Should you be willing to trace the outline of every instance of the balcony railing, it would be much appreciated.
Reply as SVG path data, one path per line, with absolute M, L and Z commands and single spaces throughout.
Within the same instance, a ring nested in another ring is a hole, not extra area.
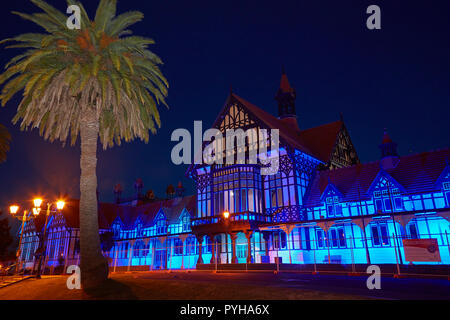
M 231 213 L 227 219 L 222 215 L 218 215 L 206 217 L 201 217 L 192 219 L 192 226 L 196 226 L 200 225 L 209 224 L 221 223 L 227 220 L 230 222 L 255 222 L 268 223 L 272 222 L 271 216 L 255 212 L 245 211 L 246 212 L 235 213 Z

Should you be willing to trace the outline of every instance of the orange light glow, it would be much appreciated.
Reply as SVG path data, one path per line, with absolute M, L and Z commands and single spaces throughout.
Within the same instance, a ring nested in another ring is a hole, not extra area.
M 16 214 L 18 212 L 19 208 L 20 207 L 16 205 L 12 205 L 8 208 L 10 209 L 10 213 L 12 214 Z
M 56 204 L 58 210 L 62 210 L 64 208 L 65 202 L 61 200 L 59 200 Z
M 228 211 L 224 211 L 223 214 L 223 215 L 227 220 L 229 217 L 230 213 Z
M 35 208 L 40 208 L 41 205 L 43 201 L 41 198 L 35 198 L 33 201 Z

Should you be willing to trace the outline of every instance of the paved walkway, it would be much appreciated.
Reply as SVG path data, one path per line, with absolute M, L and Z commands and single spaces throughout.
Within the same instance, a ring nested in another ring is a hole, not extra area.
M 0 276 L 0 289 L 2 288 L 29 278 L 31 276 L 26 276 L 24 277 L 21 275 L 17 276 Z

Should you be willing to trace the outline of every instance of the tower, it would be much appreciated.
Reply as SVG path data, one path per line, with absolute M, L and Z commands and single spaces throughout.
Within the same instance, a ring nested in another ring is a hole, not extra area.
M 381 150 L 381 157 L 380 166 L 385 170 L 394 169 L 397 165 L 399 161 L 399 157 L 397 151 L 397 144 L 394 142 L 392 140 L 388 134 L 386 129 L 385 128 L 383 137 L 382 142 L 379 146 Z
M 292 88 L 290 84 L 286 74 L 283 67 L 280 83 L 280 86 L 276 94 L 275 99 L 278 103 L 278 114 L 279 118 L 298 127 L 297 122 L 297 117 L 295 108 L 295 104 L 296 94 L 295 89 Z

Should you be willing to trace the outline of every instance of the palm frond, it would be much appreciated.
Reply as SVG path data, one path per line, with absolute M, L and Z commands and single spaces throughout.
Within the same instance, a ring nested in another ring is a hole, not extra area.
M 81 116 L 87 109 L 96 110 L 98 116 L 100 128 L 99 136 L 104 148 L 130 141 L 137 138 L 147 142 L 149 138 L 149 131 L 155 133 L 160 124 L 158 105 L 163 104 L 167 106 L 168 82 L 158 67 L 163 63 L 158 56 L 149 50 L 149 46 L 155 43 L 151 38 L 131 35 L 130 26 L 143 19 L 143 13 L 136 11 L 127 12 L 116 16 L 117 0 L 100 0 L 94 20 L 90 20 L 80 1 L 68 0 L 69 5 L 78 5 L 81 10 L 81 30 L 69 30 L 65 25 L 67 16 L 42 0 L 30 0 L 44 12 L 32 14 L 14 12 L 24 19 L 29 20 L 44 28 L 44 33 L 27 33 L 3 40 L 0 44 L 6 44 L 10 47 L 27 48 L 24 52 L 12 58 L 5 66 L 5 70 L 0 76 L 1 93 L 0 100 L 4 106 L 16 93 L 23 92 L 23 96 L 12 122 L 19 122 L 22 129 L 39 128 L 40 133 L 48 140 L 75 143 L 79 134 Z

